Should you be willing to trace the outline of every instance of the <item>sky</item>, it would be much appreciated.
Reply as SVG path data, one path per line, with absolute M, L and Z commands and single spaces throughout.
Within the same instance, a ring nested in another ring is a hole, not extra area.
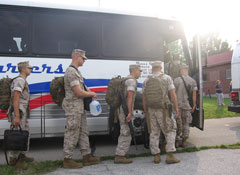
M 191 40 L 192 36 L 197 33 L 202 34 L 212 32 L 219 33 L 221 38 L 228 41 L 233 47 L 236 42 L 236 40 L 240 39 L 240 23 L 238 17 L 240 18 L 240 15 L 238 14 L 240 5 L 240 0 L 66 0 L 30 0 L 35 1 L 57 3 L 62 3 L 67 5 L 76 3 L 80 6 L 84 7 L 88 7 L 108 9 L 122 11 L 126 11 L 140 14 L 150 16 L 155 16 L 161 18 L 174 18 L 179 20 L 183 23 L 188 40 Z

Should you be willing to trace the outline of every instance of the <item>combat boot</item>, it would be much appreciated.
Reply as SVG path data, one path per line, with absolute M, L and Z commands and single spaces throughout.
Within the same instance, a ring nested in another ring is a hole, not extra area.
M 9 165 L 11 166 L 15 166 L 16 168 L 27 169 L 28 168 L 27 165 L 25 165 L 22 161 L 18 160 L 15 158 L 10 158 Z
M 132 163 L 132 159 L 125 156 L 120 156 L 116 155 L 114 161 L 114 163 L 119 164 L 125 164 Z
M 19 155 L 19 159 L 17 160 L 24 162 L 33 162 L 34 160 L 35 159 L 31 157 L 27 157 L 25 154 L 21 153 Z
M 98 157 L 94 157 L 90 154 L 86 154 L 88 155 L 83 156 L 83 165 L 86 166 L 97 164 L 100 162 L 100 158 Z
M 82 168 L 83 166 L 83 164 L 81 163 L 79 163 L 75 161 L 72 159 L 64 158 L 63 167 L 66 168 L 73 168 L 71 169 L 78 168 Z
M 154 163 L 158 164 L 159 163 L 161 162 L 160 154 L 155 154 L 154 157 Z
M 171 152 L 167 153 L 166 162 L 168 164 L 179 163 L 180 161 L 181 160 L 177 158 L 172 154 L 174 153 Z

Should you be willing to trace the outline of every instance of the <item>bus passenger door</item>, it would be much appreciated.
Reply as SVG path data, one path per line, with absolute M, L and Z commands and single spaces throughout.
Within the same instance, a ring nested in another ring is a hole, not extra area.
M 192 78 L 196 80 L 198 89 L 197 94 L 197 107 L 193 114 L 192 115 L 192 126 L 199 128 L 201 130 L 205 129 L 204 128 L 204 117 L 203 100 L 203 96 L 202 89 L 203 85 L 202 76 L 202 72 L 201 55 L 201 51 L 199 38 L 200 37 L 196 36 L 193 41 L 192 60 L 192 67 L 190 70 L 190 74 Z

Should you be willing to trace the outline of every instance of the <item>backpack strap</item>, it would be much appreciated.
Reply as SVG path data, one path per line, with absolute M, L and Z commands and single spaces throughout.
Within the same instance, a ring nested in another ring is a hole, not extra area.
M 188 98 L 189 100 L 191 97 L 191 95 L 188 88 L 187 87 L 186 83 L 183 77 L 181 76 L 183 75 L 180 76 L 184 84 L 184 86 L 187 92 Z M 190 104 L 190 106 L 191 106 L 191 105 Z

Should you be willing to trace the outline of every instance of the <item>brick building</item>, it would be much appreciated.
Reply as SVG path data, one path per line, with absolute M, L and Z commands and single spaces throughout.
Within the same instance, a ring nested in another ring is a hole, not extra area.
M 203 81 L 203 95 L 207 96 L 207 95 L 211 94 L 212 96 L 215 95 L 215 91 L 216 81 L 219 80 L 220 80 L 223 87 L 223 93 L 227 98 L 230 92 L 229 90 L 229 86 L 231 79 L 231 65 L 232 51 L 228 51 L 230 52 L 227 52 L 211 56 L 210 56 L 207 58 L 202 58 Z

